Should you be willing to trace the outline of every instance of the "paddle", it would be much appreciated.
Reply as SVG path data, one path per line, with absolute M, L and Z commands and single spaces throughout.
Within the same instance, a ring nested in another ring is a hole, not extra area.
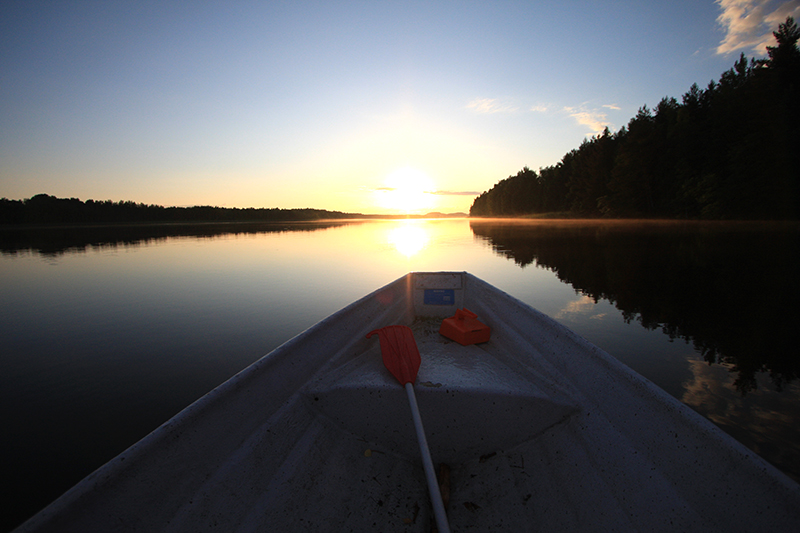
M 368 334 L 367 339 L 378 333 L 384 365 L 405 388 L 407 393 L 414 423 L 436 521 L 440 533 L 449 533 L 449 528 L 443 502 L 437 481 L 413 387 L 421 361 L 421 357 L 411 330 L 407 326 L 393 325 L 374 330 Z

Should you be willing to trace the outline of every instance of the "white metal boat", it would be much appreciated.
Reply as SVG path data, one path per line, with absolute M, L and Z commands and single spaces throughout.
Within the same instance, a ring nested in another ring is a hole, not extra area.
M 428 492 L 405 391 L 383 365 L 378 341 L 365 338 L 371 330 L 394 324 L 410 325 L 422 358 L 415 389 L 433 460 L 450 468 L 444 503 L 452 531 L 797 531 L 800 526 L 800 486 L 675 399 L 598 348 L 532 308 L 467 273 L 411 273 L 366 296 L 279 347 L 202 398 L 84 480 L 24 524 L 18 531 L 431 531 L 433 523 Z M 491 328 L 490 341 L 465 347 L 438 334 L 440 322 L 465 307 Z

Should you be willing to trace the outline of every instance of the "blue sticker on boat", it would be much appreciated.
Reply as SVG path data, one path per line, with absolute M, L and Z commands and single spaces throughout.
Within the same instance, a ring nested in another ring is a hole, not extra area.
M 455 293 L 454 289 L 424 289 L 424 305 L 454 305 L 455 301 Z

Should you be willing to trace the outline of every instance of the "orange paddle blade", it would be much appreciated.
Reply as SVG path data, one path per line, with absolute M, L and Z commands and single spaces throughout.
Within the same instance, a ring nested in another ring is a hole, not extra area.
M 415 382 L 421 361 L 421 357 L 414 338 L 413 333 L 409 327 L 398 325 L 384 327 L 371 332 L 365 337 L 369 338 L 378 333 L 384 365 L 402 385 Z

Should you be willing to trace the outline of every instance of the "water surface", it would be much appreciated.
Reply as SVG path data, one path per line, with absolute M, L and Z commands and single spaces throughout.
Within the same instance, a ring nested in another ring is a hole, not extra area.
M 13 527 L 197 398 L 283 342 L 361 296 L 412 270 L 467 270 L 564 323 L 705 416 L 795 479 L 800 479 L 800 390 L 797 379 L 799 362 L 793 334 L 798 322 L 800 235 L 797 224 L 559 222 L 458 220 L 377 221 L 265 225 L 229 225 L 0 231 L 0 406 L 5 427 L 0 440 L 5 498 L 2 529 Z

